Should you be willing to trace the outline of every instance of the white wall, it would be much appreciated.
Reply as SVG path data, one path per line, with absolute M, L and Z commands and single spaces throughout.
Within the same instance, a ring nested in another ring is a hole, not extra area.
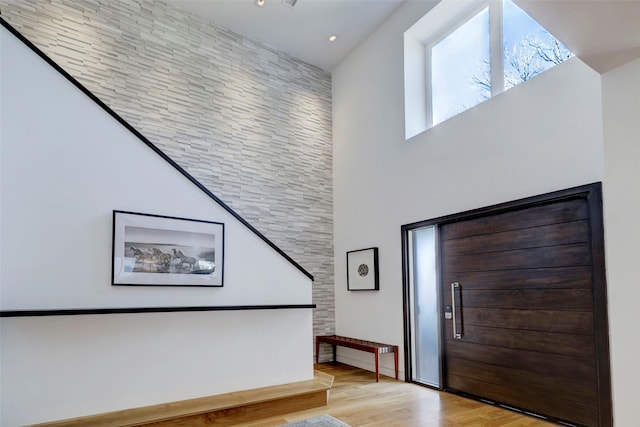
M 640 294 L 640 272 L 637 267 L 640 262 L 640 251 L 637 246 L 640 241 L 640 170 L 637 163 L 640 155 L 640 59 L 602 75 L 604 131 L 605 144 L 604 156 L 605 164 L 604 199 L 606 258 L 610 328 L 610 348 L 613 373 L 612 377 L 615 421 L 618 426 L 638 425 L 640 421 L 640 409 L 637 403 L 637 388 L 640 383 L 640 368 L 637 361 L 640 350 L 640 336 L 637 317 Z
M 1 33 L 0 228 L 0 306 L 2 310 L 80 308 L 311 304 L 311 281 L 145 145 L 3 28 Z M 0 425 L 11 426 L 102 412 L 312 378 L 312 314 L 310 309 L 237 312 L 171 313 L 2 319 L 1 351 L 2 397 Z M 111 287 L 111 218 L 113 209 L 225 222 L 224 288 L 147 287 Z M 284 336 L 289 345 L 267 345 Z
M 311 309 L 288 310 L 131 314 L 11 318 L 3 318 L 0 324 L 1 344 L 2 396 L 0 425 L 10 427 L 157 404 L 309 379 L 313 377 L 312 352 Z
M 600 76 L 576 58 L 404 142 L 403 104 L 403 33 L 431 6 L 426 2 L 407 2 L 333 72 L 334 128 L 334 194 L 336 313 L 336 333 L 345 335 L 403 345 L 402 314 L 401 225 L 452 213 L 603 180 L 603 138 Z M 378 245 L 380 260 L 380 292 L 351 293 L 346 290 L 345 251 Z M 374 359 L 365 353 L 339 349 L 339 358 L 348 363 L 372 369 Z M 391 375 L 393 362 L 391 357 L 383 357 L 383 372 Z

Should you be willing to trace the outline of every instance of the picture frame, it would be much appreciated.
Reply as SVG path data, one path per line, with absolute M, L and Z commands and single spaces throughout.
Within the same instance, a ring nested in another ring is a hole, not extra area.
M 366 291 L 379 290 L 378 254 L 378 247 L 356 250 L 347 252 L 347 289 L 350 291 Z
M 113 215 L 112 266 L 112 285 L 141 286 L 173 286 L 222 287 L 224 272 L 224 223 L 193 219 L 114 210 Z

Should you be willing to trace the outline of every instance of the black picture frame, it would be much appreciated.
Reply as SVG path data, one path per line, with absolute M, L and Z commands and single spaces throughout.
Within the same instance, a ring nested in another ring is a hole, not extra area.
M 143 286 L 222 287 L 224 272 L 224 223 L 193 219 L 114 210 L 113 215 L 112 268 L 112 285 Z
M 347 290 L 352 291 L 375 291 L 379 290 L 379 277 L 378 250 L 377 246 L 365 249 L 355 250 L 347 252 Z

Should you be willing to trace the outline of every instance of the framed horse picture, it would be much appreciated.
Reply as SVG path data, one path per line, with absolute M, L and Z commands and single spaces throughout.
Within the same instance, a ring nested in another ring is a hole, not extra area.
M 181 286 L 222 287 L 224 268 L 224 224 L 216 222 L 113 210 L 113 232 L 112 285 L 147 286 Z

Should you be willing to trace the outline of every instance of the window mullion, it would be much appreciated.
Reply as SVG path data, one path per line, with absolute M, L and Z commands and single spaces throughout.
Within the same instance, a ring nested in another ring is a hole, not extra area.
M 503 52 L 503 45 L 502 4 L 502 0 L 492 0 L 489 4 L 490 54 L 490 61 L 491 93 L 492 97 L 504 91 L 504 75 Z
M 425 71 L 426 83 L 426 105 L 427 123 L 426 122 L 427 128 L 433 127 L 433 87 L 432 74 L 431 69 L 432 65 L 431 46 L 427 46 L 425 54 L 425 61 L 426 67 Z

